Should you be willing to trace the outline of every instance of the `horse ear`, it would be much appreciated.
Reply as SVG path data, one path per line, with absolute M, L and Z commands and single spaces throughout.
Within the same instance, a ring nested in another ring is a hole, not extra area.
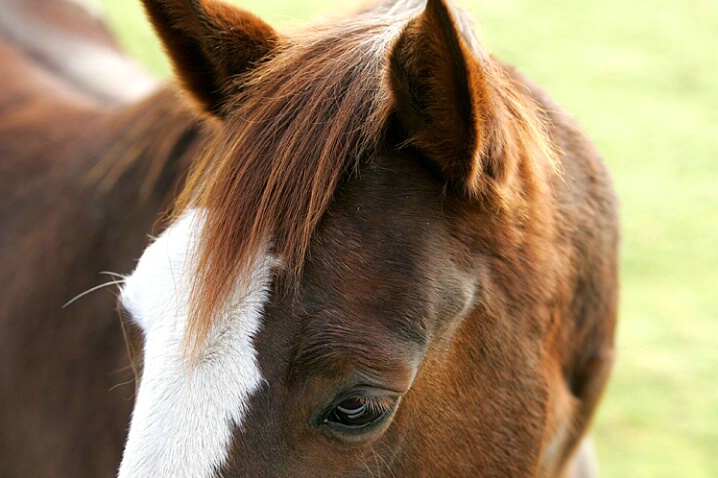
M 435 163 L 448 179 L 464 188 L 467 193 L 476 193 L 483 169 L 487 169 L 490 165 L 482 165 L 481 157 L 488 147 L 491 102 L 488 86 L 478 59 L 469 47 L 444 0 L 428 0 L 425 10 L 406 25 L 390 53 L 389 82 L 393 96 L 395 112 L 407 143 L 419 148 Z
M 216 0 L 143 0 L 146 11 L 173 63 L 176 75 L 184 87 L 206 111 L 219 116 L 227 96 L 231 93 L 232 79 L 248 70 L 270 53 L 278 41 L 278 35 L 270 26 L 252 14 Z

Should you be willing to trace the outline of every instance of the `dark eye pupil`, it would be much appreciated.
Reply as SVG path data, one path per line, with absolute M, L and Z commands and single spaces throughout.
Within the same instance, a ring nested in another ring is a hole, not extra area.
M 350 398 L 339 403 L 333 410 L 328 418 L 329 421 L 350 427 L 358 428 L 369 424 L 381 417 L 382 413 L 371 409 L 368 405 L 357 398 Z

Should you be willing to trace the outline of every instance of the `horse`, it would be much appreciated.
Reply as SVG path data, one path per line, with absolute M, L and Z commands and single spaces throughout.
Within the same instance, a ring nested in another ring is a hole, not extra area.
M 597 476 L 587 432 L 611 370 L 617 305 L 619 223 L 611 181 L 600 155 L 571 117 L 528 79 L 487 53 L 474 35 L 470 16 L 447 0 L 389 0 L 365 8 L 346 20 L 334 20 L 299 31 L 280 32 L 251 13 L 217 0 L 143 0 L 144 7 L 172 62 L 185 102 L 173 101 L 167 89 L 110 111 L 79 107 L 77 97 L 62 104 L 77 114 L 59 122 L 45 108 L 27 122 L 38 131 L 81 124 L 83 143 L 76 145 L 77 132 L 60 135 L 51 151 L 67 154 L 52 173 L 52 181 L 66 194 L 89 167 L 81 193 L 34 215 L 20 211 L 9 232 L 34 216 L 42 227 L 24 229 L 55 245 L 67 229 L 111 232 L 74 246 L 85 260 L 73 267 L 52 257 L 63 274 L 91 276 L 90 270 L 126 271 L 122 252 L 137 248 L 160 208 L 173 203 L 165 228 L 143 251 L 133 271 L 119 278 L 119 310 L 138 387 L 118 477 L 546 477 L 585 478 Z M 15 254 L 15 297 L 43 286 L 24 254 Z M 13 182 L 36 201 L 51 185 L 29 190 L 24 184 L 38 168 Z M 105 222 L 75 226 L 87 207 Z M 30 318 L 27 302 L 15 315 Z M 35 280 L 21 288 L 23 273 Z M 55 221 L 54 207 L 68 212 Z

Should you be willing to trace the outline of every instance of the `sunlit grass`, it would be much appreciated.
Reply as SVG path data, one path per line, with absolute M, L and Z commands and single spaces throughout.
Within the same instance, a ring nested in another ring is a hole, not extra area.
M 475 14 L 481 25 L 481 36 L 490 50 L 532 77 L 578 118 L 604 154 L 612 170 L 621 201 L 624 233 L 621 319 L 616 370 L 594 428 L 604 477 L 661 478 L 710 478 L 718 476 L 718 3 L 710 0 L 665 0 L 580 2 L 573 0 L 458 0 Z M 130 52 L 159 74 L 167 74 L 168 66 L 135 1 L 102 0 L 105 10 Z M 333 0 L 254 0 L 240 3 L 274 24 L 293 24 L 320 14 L 336 14 L 340 6 Z

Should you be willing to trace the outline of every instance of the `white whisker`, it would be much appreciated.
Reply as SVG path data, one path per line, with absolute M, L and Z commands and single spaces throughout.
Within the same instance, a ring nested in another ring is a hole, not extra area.
M 81 298 L 93 292 L 111 285 L 119 285 L 125 283 L 125 279 L 112 281 L 98 285 L 87 290 L 79 294 L 66 303 L 62 307 L 63 309 L 67 307 Z
M 102 275 L 106 275 L 122 279 L 126 279 L 128 277 L 125 275 L 109 271 L 102 271 L 98 274 Z

